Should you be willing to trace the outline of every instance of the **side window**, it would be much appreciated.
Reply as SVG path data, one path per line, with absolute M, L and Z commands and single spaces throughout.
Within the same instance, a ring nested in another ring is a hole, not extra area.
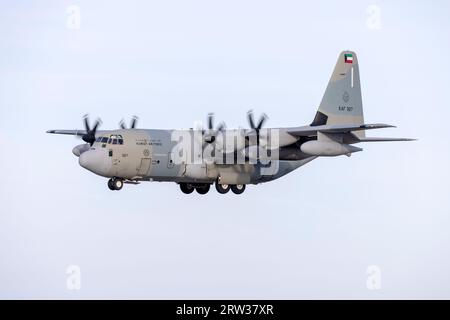
M 123 139 L 118 139 L 118 143 L 121 145 L 123 145 Z
M 107 143 L 110 144 L 111 144 L 112 139 L 110 138 L 109 138 Z
M 102 138 L 103 137 L 98 137 L 96 140 L 96 142 L 100 142 Z
M 103 137 L 101 141 L 103 143 L 107 143 L 108 139 L 107 137 Z
M 113 145 L 116 145 L 118 141 L 116 140 L 118 139 L 113 139 L 112 142 Z

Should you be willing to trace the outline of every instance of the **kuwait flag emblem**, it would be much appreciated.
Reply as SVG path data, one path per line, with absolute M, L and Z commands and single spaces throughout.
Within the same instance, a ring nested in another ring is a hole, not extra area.
M 351 63 L 349 64 L 353 63 L 353 54 L 344 54 L 345 59 L 345 63 Z

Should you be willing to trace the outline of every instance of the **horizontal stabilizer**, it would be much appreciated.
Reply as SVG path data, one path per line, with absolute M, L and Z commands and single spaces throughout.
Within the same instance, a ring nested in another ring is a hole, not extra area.
M 328 133 L 348 133 L 354 131 L 387 128 L 392 128 L 396 126 L 385 124 L 359 124 L 361 125 L 355 124 L 340 124 L 338 125 L 328 125 L 312 126 L 308 126 L 293 128 L 288 129 L 288 133 L 295 136 L 304 136 L 317 135 L 317 132 Z

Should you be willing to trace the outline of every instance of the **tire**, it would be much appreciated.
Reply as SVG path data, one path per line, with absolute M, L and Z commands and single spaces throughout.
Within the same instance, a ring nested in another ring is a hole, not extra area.
M 113 191 L 115 190 L 113 183 L 113 180 L 111 179 L 109 179 L 107 185 L 108 183 L 108 188 Z
M 232 184 L 231 189 L 234 194 L 241 194 L 245 191 L 246 185 L 244 184 L 239 184 L 237 185 L 233 185 Z
M 204 195 L 204 194 L 208 193 L 209 189 L 210 191 L 210 186 L 211 185 L 207 184 L 206 185 L 199 187 L 194 188 L 196 189 L 197 193 Z
M 231 188 L 231 186 L 227 184 L 220 184 L 216 182 L 215 185 L 216 190 L 221 194 L 226 194 Z
M 185 194 L 191 194 L 194 190 L 194 188 L 190 186 L 186 183 L 181 183 L 179 184 L 181 191 Z
M 122 189 L 123 185 L 124 184 L 122 179 L 114 179 L 113 182 L 114 189 L 118 191 Z

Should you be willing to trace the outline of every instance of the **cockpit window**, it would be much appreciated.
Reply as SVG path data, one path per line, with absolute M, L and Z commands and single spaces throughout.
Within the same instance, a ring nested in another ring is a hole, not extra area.
M 123 145 L 124 143 L 123 137 L 120 135 L 112 135 L 109 137 L 99 137 L 94 141 L 104 144 Z
M 111 135 L 107 141 L 108 144 L 119 145 L 123 145 L 124 143 L 123 137 L 120 135 Z

